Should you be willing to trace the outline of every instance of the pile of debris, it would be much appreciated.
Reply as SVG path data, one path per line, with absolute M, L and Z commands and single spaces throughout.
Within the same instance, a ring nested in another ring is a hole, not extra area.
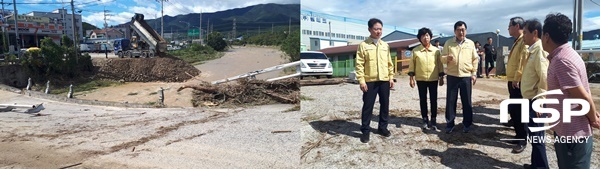
M 192 78 L 200 74 L 200 71 L 193 66 L 178 58 L 174 57 L 160 57 L 155 58 L 126 58 L 94 59 L 93 63 L 96 70 L 96 74 L 98 78 L 115 80 L 121 80 L 129 82 L 152 82 L 156 81 L 169 82 L 182 82 Z
M 588 81 L 592 83 L 600 83 L 600 64 L 598 63 L 587 63 L 586 65 L 587 73 L 589 77 Z
M 296 104 L 300 102 L 300 85 L 298 79 L 292 78 L 291 79 L 279 80 L 280 81 L 267 82 L 263 80 L 247 79 L 240 79 L 233 83 L 227 83 L 215 85 L 205 82 L 201 84 L 192 86 L 183 86 L 178 89 L 178 91 L 188 88 L 194 89 L 192 102 L 195 107 L 202 106 L 223 106 L 246 105 L 260 105 L 281 103 L 286 104 Z

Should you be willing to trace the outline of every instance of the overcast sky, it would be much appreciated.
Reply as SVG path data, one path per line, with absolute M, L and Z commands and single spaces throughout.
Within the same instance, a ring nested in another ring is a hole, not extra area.
M 385 25 L 392 25 L 405 27 L 415 29 L 426 27 L 431 28 L 434 34 L 444 33 L 446 35 L 454 35 L 453 30 L 453 26 L 456 21 L 461 20 L 466 22 L 468 27 L 467 33 L 495 32 L 496 29 L 500 29 L 500 34 L 509 37 L 507 29 L 510 18 L 518 16 L 528 19 L 538 18 L 543 24 L 546 14 L 560 12 L 573 19 L 573 0 L 380 0 L 376 1 L 358 0 L 302 0 L 301 7 L 303 9 L 335 15 L 364 20 L 375 17 L 381 19 Z M 600 4 L 600 0 L 584 0 L 584 12 L 583 31 L 600 29 L 600 6 L 593 2 Z
M 140 13 L 144 14 L 146 19 L 152 19 L 160 16 L 161 4 L 155 0 L 75 0 L 76 10 L 82 10 L 83 21 L 90 23 L 99 27 L 103 27 L 104 21 L 104 16 L 102 11 L 106 8 L 112 16 L 108 16 L 108 25 L 114 25 L 129 22 L 135 13 Z M 174 16 L 182 14 L 206 12 L 214 12 L 237 8 L 241 8 L 254 5 L 270 3 L 285 4 L 299 4 L 301 0 L 169 0 L 164 3 L 164 15 Z M 19 0 L 16 2 L 35 3 L 55 3 L 53 4 L 17 4 L 18 12 L 21 14 L 33 11 L 51 11 L 63 7 L 62 2 L 66 2 L 65 6 L 71 13 L 70 0 Z M 5 6 L 6 9 L 12 10 L 14 6 Z

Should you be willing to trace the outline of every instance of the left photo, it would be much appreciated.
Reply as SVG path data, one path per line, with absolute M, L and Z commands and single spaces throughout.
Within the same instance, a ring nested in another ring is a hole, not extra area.
M 0 168 L 293 168 L 299 166 L 300 134 L 300 70 L 300 0 L 234 1 L 172 0 L 3 0 L 0 14 L 0 153 Z

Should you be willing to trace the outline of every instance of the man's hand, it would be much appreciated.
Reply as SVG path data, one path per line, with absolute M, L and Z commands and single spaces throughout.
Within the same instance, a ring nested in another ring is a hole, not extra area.
M 361 91 L 366 92 L 368 91 L 368 87 L 367 87 L 366 83 L 361 83 L 360 86 Z
M 409 83 L 411 88 L 414 88 L 415 84 L 415 80 L 412 78 L 411 78 Z
M 447 61 L 450 62 L 452 62 L 454 58 L 454 56 L 452 55 L 448 55 L 447 57 Z
M 519 85 L 520 82 L 518 81 L 513 81 L 512 84 L 513 89 L 519 89 L 520 88 Z
M 444 80 L 441 76 L 438 81 L 439 85 L 439 86 L 443 86 L 444 84 Z
M 600 113 L 599 115 L 597 111 L 596 113 L 596 120 L 595 122 L 591 122 L 590 124 L 593 128 L 600 129 Z
M 394 88 L 395 83 L 394 83 L 393 79 L 390 79 L 389 81 L 390 85 L 390 89 Z
M 475 74 L 474 76 L 471 76 L 472 85 L 475 85 L 476 83 L 477 78 Z

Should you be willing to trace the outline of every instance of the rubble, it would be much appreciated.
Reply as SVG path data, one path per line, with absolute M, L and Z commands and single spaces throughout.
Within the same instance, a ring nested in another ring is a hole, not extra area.
M 234 82 L 215 85 L 205 82 L 197 85 L 180 87 L 178 91 L 188 88 L 194 89 L 192 102 L 195 107 L 202 106 L 219 106 L 242 105 L 260 105 L 281 103 L 286 104 L 298 104 L 300 101 L 300 85 L 298 79 L 295 78 L 269 82 L 262 80 L 249 79 L 240 79 Z
M 128 82 L 152 82 L 156 81 L 169 82 L 182 82 L 192 78 L 200 74 L 200 71 L 193 66 L 178 58 L 170 56 L 166 57 L 148 58 L 120 58 L 98 59 L 93 59 L 93 64 L 96 69 L 96 74 L 97 78 L 116 80 L 120 80 Z

